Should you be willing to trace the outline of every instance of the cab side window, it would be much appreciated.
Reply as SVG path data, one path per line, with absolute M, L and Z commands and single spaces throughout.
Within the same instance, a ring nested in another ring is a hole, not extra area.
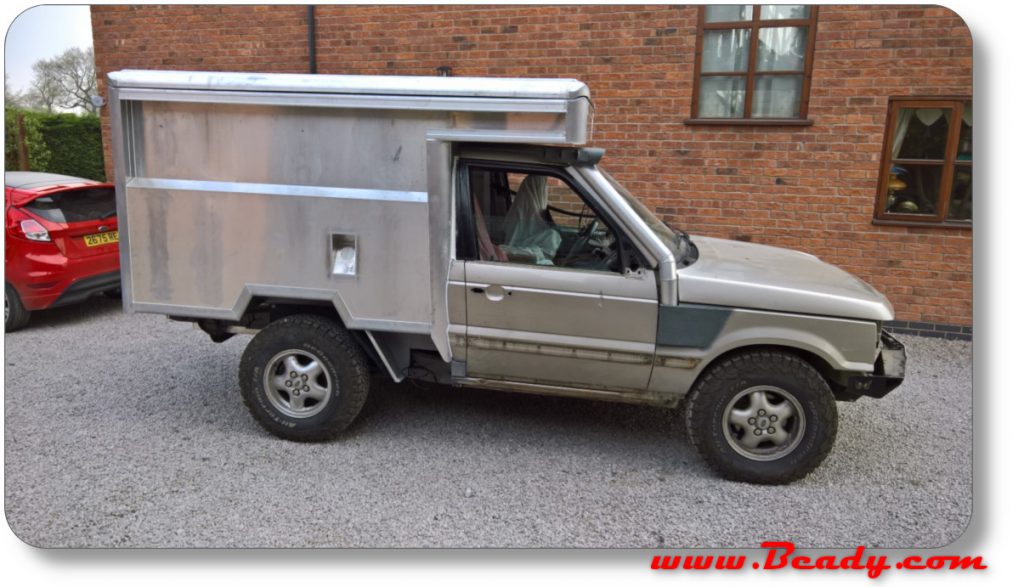
M 616 272 L 622 271 L 620 244 L 614 232 L 568 183 L 553 173 L 471 166 L 467 168 L 470 211 L 461 217 L 461 224 L 470 224 L 475 237 L 475 254 L 473 260 Z

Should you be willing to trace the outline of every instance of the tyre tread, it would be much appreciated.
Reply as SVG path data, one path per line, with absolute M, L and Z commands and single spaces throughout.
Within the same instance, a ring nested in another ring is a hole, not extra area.
M 722 476 L 731 480 L 755 483 L 786 484 L 802 479 L 819 466 L 832 449 L 838 425 L 838 414 L 828 384 L 817 370 L 801 358 L 788 352 L 773 350 L 756 350 L 736 354 L 721 361 L 704 374 L 686 397 L 685 404 L 685 426 L 690 443 L 706 463 Z M 770 476 L 752 474 L 729 467 L 718 455 L 709 436 L 698 433 L 701 424 L 718 417 L 712 413 L 712 402 L 707 399 L 715 393 L 722 393 L 733 385 L 740 384 L 751 370 L 763 372 L 772 372 L 795 379 L 799 383 L 827 395 L 820 424 L 825 429 L 826 439 L 796 467 Z
M 265 429 L 273 434 L 298 442 L 322 442 L 336 439 L 357 417 L 366 401 L 370 385 L 369 369 L 362 349 L 349 332 L 338 322 L 322 316 L 298 313 L 273 322 L 256 335 L 268 334 L 259 342 L 254 338 L 246 349 L 239 364 L 239 378 L 243 402 L 256 421 Z M 340 351 L 351 368 L 349 374 L 351 379 L 344 382 L 346 399 L 330 420 L 314 429 L 296 429 L 284 430 L 267 421 L 259 406 L 253 403 L 251 393 L 247 393 L 247 386 L 252 384 L 251 378 L 258 348 L 253 346 L 272 339 L 276 332 L 295 328 L 327 339 L 335 349 Z
M 25 308 L 21 301 L 16 289 L 8 283 L 5 283 L 5 295 L 8 300 L 10 316 L 9 320 L 5 321 L 5 332 L 13 332 L 22 328 L 28 324 L 31 314 L 31 312 Z

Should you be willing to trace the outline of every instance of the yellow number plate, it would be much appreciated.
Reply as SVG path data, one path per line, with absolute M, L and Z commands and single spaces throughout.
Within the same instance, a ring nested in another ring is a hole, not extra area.
M 85 246 L 92 247 L 119 242 L 119 231 L 113 231 L 111 232 L 94 234 L 90 235 L 84 235 Z

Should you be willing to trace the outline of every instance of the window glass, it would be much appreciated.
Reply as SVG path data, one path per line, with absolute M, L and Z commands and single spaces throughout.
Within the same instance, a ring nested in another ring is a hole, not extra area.
M 880 180 L 879 204 L 876 208 L 882 220 L 891 221 L 910 220 L 916 222 L 971 222 L 973 214 L 972 166 L 973 162 L 972 134 L 973 110 L 970 100 L 899 98 L 891 103 L 886 139 L 885 160 L 882 165 L 884 175 Z
M 948 218 L 955 220 L 972 220 L 972 167 L 963 165 L 956 165 L 954 173 L 952 190 L 948 212 Z
M 710 23 L 719 22 L 750 21 L 753 13 L 752 5 L 717 5 L 715 6 L 707 6 L 705 10 L 705 21 Z
M 674 252 L 675 256 L 679 258 L 686 253 L 686 248 L 680 246 L 681 242 L 677 237 L 677 233 L 651 211 L 626 188 L 617 181 L 612 175 L 602 168 L 598 168 L 599 173 L 609 182 L 633 210 L 663 243 L 667 247 Z
M 789 118 L 798 116 L 800 107 L 803 75 L 772 75 L 770 76 L 756 76 L 755 81 L 755 93 L 753 98 L 752 117 L 757 118 Z
M 803 71 L 807 37 L 807 27 L 769 27 L 758 30 L 757 71 Z
M 969 102 L 963 108 L 959 139 L 956 158 L 959 161 L 972 161 L 973 157 L 972 144 L 972 133 L 973 115 L 972 106 Z
M 804 19 L 809 18 L 809 6 L 803 5 L 761 5 L 761 20 Z
M 100 220 L 116 216 L 115 192 L 111 188 L 95 188 L 59 193 L 40 197 L 27 204 L 25 208 L 47 220 L 62 223 L 69 223 Z
M 946 144 L 948 138 L 951 109 L 947 108 L 900 108 L 897 113 L 897 127 L 892 151 L 895 159 L 909 159 L 944 160 Z
M 705 30 L 703 45 L 702 72 L 743 72 L 747 70 L 748 56 L 748 49 L 750 31 L 746 29 Z
M 746 78 L 737 76 L 703 76 L 701 82 L 699 105 L 699 117 L 704 118 L 736 118 L 742 116 L 744 105 L 746 85 Z
M 901 164 L 892 166 L 891 176 L 895 176 L 895 181 L 890 177 L 891 194 L 887 202 L 886 212 L 898 214 L 935 215 L 938 209 L 938 195 L 940 191 L 943 169 L 943 165 L 923 164 Z
M 811 67 L 813 42 L 811 37 L 816 25 L 816 9 L 803 5 L 769 5 L 758 8 L 745 5 L 709 6 L 702 8 L 704 16 L 700 32 L 699 75 L 691 105 L 691 116 L 696 118 L 777 119 L 799 119 L 807 117 L 807 103 L 803 98 L 810 78 L 804 74 Z M 766 74 L 780 75 L 775 79 L 769 79 Z
M 591 270 L 621 271 L 619 247 L 615 236 L 571 186 L 559 177 L 545 173 L 508 171 L 497 169 L 470 168 L 470 191 L 473 199 L 474 217 L 477 239 L 478 260 Z

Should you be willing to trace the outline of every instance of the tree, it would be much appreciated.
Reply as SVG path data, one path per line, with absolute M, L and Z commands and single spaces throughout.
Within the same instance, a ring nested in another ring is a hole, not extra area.
M 68 49 L 56 57 L 37 61 L 33 66 L 35 76 L 28 94 L 29 103 L 36 108 L 51 112 L 59 108 L 70 110 L 81 109 L 89 113 L 96 113 L 96 108 L 90 99 L 97 93 L 94 57 L 92 48 L 84 49 L 75 47 Z
M 61 88 L 56 78 L 56 73 L 46 60 L 41 60 L 32 65 L 35 74 L 26 95 L 27 105 L 34 109 L 52 113 L 59 107 Z
M 22 93 L 12 89 L 10 84 L 9 75 L 5 71 L 4 98 L 4 108 L 22 108 L 24 105 L 24 101 L 25 97 Z

